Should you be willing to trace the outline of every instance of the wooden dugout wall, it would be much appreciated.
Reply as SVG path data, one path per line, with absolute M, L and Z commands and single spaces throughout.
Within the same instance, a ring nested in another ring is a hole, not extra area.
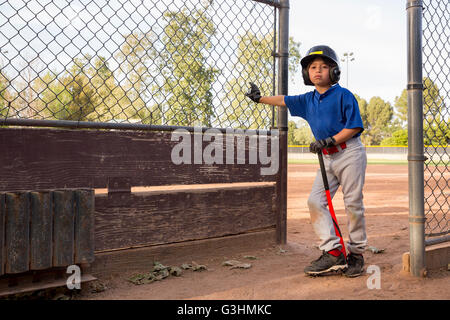
M 280 169 L 275 175 L 261 175 L 261 168 L 268 165 L 249 164 L 249 153 L 254 152 L 247 136 L 245 147 L 246 160 L 243 165 L 234 143 L 234 162 L 227 164 L 174 164 L 170 157 L 173 147 L 180 142 L 171 140 L 171 132 L 74 130 L 22 128 L 0 128 L 0 192 L 15 190 L 72 189 L 105 189 L 104 193 L 96 191 L 93 233 L 94 267 L 98 256 L 119 250 L 129 250 L 133 248 L 157 246 L 164 251 L 164 245 L 247 234 L 256 240 L 261 238 L 261 231 L 272 243 L 284 238 L 286 224 L 278 209 L 279 198 L 277 184 L 280 180 Z M 201 185 L 210 185 L 200 188 L 170 188 L 175 185 Z M 162 186 L 156 190 L 134 188 Z M 203 141 L 202 151 L 212 142 Z M 241 182 L 258 184 L 241 186 Z M 194 151 L 194 138 L 191 142 Z M 228 184 L 218 186 L 210 184 Z M 227 149 L 224 142 L 223 150 Z

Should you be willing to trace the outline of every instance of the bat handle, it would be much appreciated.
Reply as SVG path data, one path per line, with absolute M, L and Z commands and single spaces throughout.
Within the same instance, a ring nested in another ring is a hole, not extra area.
M 322 153 L 321 150 L 318 154 L 319 161 L 322 177 L 325 190 L 329 190 L 329 186 L 327 177 L 324 162 Z

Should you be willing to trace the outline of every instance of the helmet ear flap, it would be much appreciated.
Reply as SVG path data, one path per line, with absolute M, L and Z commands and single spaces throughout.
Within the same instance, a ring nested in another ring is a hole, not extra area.
M 330 69 L 330 79 L 333 85 L 334 84 L 338 82 L 339 82 L 341 72 L 339 66 L 338 67 L 337 65 L 331 68 Z

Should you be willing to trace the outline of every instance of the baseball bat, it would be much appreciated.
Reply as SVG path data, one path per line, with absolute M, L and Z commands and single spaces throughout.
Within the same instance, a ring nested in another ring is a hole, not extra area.
M 341 251 L 344 255 L 345 259 L 347 259 L 347 256 L 343 238 L 340 230 L 334 210 L 330 193 L 328 181 L 324 164 L 322 152 L 318 152 L 318 155 L 321 172 L 324 186 L 328 204 L 329 210 L 333 221 L 335 232 L 339 237 L 340 239 L 340 243 L 342 247 Z

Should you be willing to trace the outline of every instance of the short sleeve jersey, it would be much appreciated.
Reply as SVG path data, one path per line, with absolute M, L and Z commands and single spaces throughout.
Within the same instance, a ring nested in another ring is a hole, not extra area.
M 326 138 L 336 134 L 346 127 L 348 129 L 359 128 L 363 129 L 354 136 L 360 136 L 362 131 L 364 130 L 359 108 L 356 98 L 348 89 L 343 88 L 338 84 L 333 85 L 325 93 L 321 94 L 316 90 L 304 94 L 293 96 L 285 96 L 284 101 L 292 116 L 299 116 L 306 120 L 310 126 L 314 136 L 317 140 Z

